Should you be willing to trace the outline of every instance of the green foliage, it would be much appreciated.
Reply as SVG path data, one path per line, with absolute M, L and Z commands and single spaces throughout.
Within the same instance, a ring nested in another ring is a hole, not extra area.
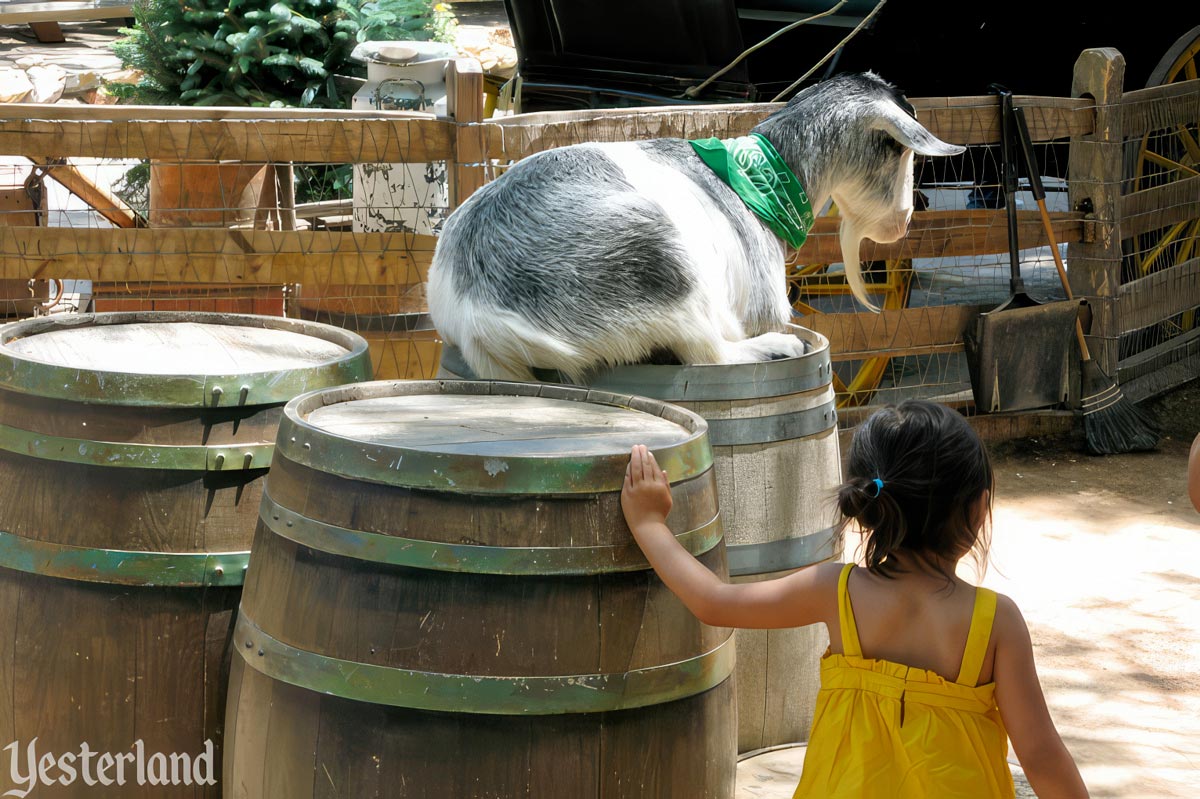
M 339 165 L 327 164 L 295 164 L 294 169 L 296 188 L 296 203 L 317 202 L 338 199 L 346 199 L 352 196 L 352 165 L 346 164 Z
M 149 198 L 150 166 L 149 162 L 141 162 L 127 170 L 113 187 L 113 193 L 122 200 L 139 215 L 144 219 L 148 218 L 149 210 Z
M 428 0 L 232 0 L 135 0 L 132 6 L 137 28 L 122 30 L 126 37 L 113 46 L 125 67 L 138 69 L 144 76 L 138 86 L 117 90 L 121 99 L 153 104 L 344 107 L 348 99 L 339 94 L 334 75 L 362 75 L 365 68 L 348 60 L 355 44 L 369 39 L 452 40 L 455 22 L 447 6 Z
M 430 0 L 340 0 L 339 5 L 350 21 L 357 26 L 356 41 L 414 40 L 453 43 L 458 23 L 448 5 Z

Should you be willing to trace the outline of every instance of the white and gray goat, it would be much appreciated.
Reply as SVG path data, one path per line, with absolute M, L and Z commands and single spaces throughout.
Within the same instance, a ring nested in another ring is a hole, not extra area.
M 479 378 L 531 380 L 531 367 L 555 369 L 577 380 L 596 367 L 639 362 L 656 353 L 669 352 L 682 363 L 716 364 L 757 361 L 803 354 L 803 343 L 779 331 L 791 317 L 785 274 L 786 246 L 680 138 L 636 142 L 568 146 L 530 156 L 478 191 L 449 217 L 441 234 L 429 275 L 428 298 L 432 320 L 446 341 L 457 346 Z M 859 245 L 863 237 L 886 244 L 905 235 L 912 212 L 914 152 L 942 157 L 964 151 L 935 137 L 917 121 L 903 95 L 875 74 L 842 75 L 807 88 L 753 130 L 770 141 L 800 181 L 817 212 L 832 198 L 839 208 L 841 247 L 849 285 L 857 298 L 872 309 L 860 272 Z

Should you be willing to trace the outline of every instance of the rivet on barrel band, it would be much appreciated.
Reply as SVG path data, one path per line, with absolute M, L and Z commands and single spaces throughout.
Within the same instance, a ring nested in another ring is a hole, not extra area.
M 0 424 L 0 449 L 44 460 L 110 467 L 205 471 L 234 471 L 269 468 L 274 452 L 274 444 L 263 443 L 221 446 L 184 446 L 95 441 L 46 435 Z
M 555 676 L 493 676 L 446 674 L 402 669 L 334 658 L 293 647 L 265 633 L 243 611 L 239 616 L 233 639 L 244 644 L 236 647 L 249 666 L 271 678 L 319 693 L 379 705 L 448 712 L 502 715 L 548 715 L 618 711 L 664 703 L 697 695 L 720 684 L 733 672 L 734 646 L 732 636 L 707 653 L 678 662 L 620 673 Z M 255 647 L 261 656 L 252 658 Z
M 552 575 L 582 575 L 625 572 L 649 569 L 648 563 L 633 540 L 625 546 L 567 547 L 505 547 L 461 544 L 405 538 L 384 534 L 349 529 L 314 520 L 279 505 L 264 491 L 259 518 L 274 533 L 303 546 L 331 554 L 379 563 L 439 571 L 482 574 L 547 576 Z M 718 516 L 700 527 L 677 535 L 675 539 L 693 555 L 700 555 L 716 547 L 724 534 Z
M 243 583 L 250 552 L 199 553 L 167 553 L 87 548 L 30 539 L 0 530 L 0 567 L 37 575 L 89 582 L 125 585 L 174 587 L 239 586 Z

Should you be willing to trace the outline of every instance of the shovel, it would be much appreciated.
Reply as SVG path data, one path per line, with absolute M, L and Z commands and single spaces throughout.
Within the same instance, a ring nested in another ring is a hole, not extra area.
M 1012 93 L 994 83 L 992 89 L 998 93 L 1000 105 L 1002 177 L 1007 221 L 1010 276 L 1010 295 L 1002 304 L 980 316 L 963 334 L 976 409 L 981 413 L 1026 410 L 1055 406 L 1067 401 L 1070 389 L 1070 360 L 1072 336 L 1078 315 L 1079 301 L 1039 302 L 1027 293 L 1021 274 L 1016 203 L 1018 180 L 1015 145 L 1016 139 Z M 1026 169 L 1034 183 L 1038 180 L 1036 166 L 1027 162 Z

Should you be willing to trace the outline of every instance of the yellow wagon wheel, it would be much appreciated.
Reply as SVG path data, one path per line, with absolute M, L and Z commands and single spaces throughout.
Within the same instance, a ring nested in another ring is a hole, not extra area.
M 1142 138 L 1133 161 L 1131 191 L 1147 189 L 1200 175 L 1200 119 L 1171 128 L 1152 132 Z M 1131 256 L 1133 274 L 1127 274 L 1127 279 L 1134 279 L 1181 264 L 1200 254 L 1200 218 L 1193 218 L 1137 237 L 1135 252 Z M 1160 85 L 1196 79 L 1200 73 L 1200 27 L 1196 27 L 1179 39 L 1160 62 L 1148 81 L 1149 86 Z M 1168 338 L 1190 329 L 1196 325 L 1196 308 L 1164 323 L 1160 332 Z
M 829 273 L 829 263 L 805 264 L 789 260 L 787 276 L 789 293 L 795 312 L 801 316 L 840 311 L 836 306 L 846 306 L 853 311 L 852 292 L 843 273 Z M 886 356 L 877 356 L 858 361 L 836 363 L 833 381 L 838 407 L 858 407 L 868 403 L 885 375 L 890 358 Z M 913 275 L 911 259 L 896 259 L 863 264 L 863 273 L 868 292 L 883 311 L 905 308 L 909 300 Z M 829 302 L 829 298 L 846 297 L 844 302 Z M 831 216 L 837 214 L 836 205 L 830 212 Z M 838 342 L 831 342 L 834 348 Z

